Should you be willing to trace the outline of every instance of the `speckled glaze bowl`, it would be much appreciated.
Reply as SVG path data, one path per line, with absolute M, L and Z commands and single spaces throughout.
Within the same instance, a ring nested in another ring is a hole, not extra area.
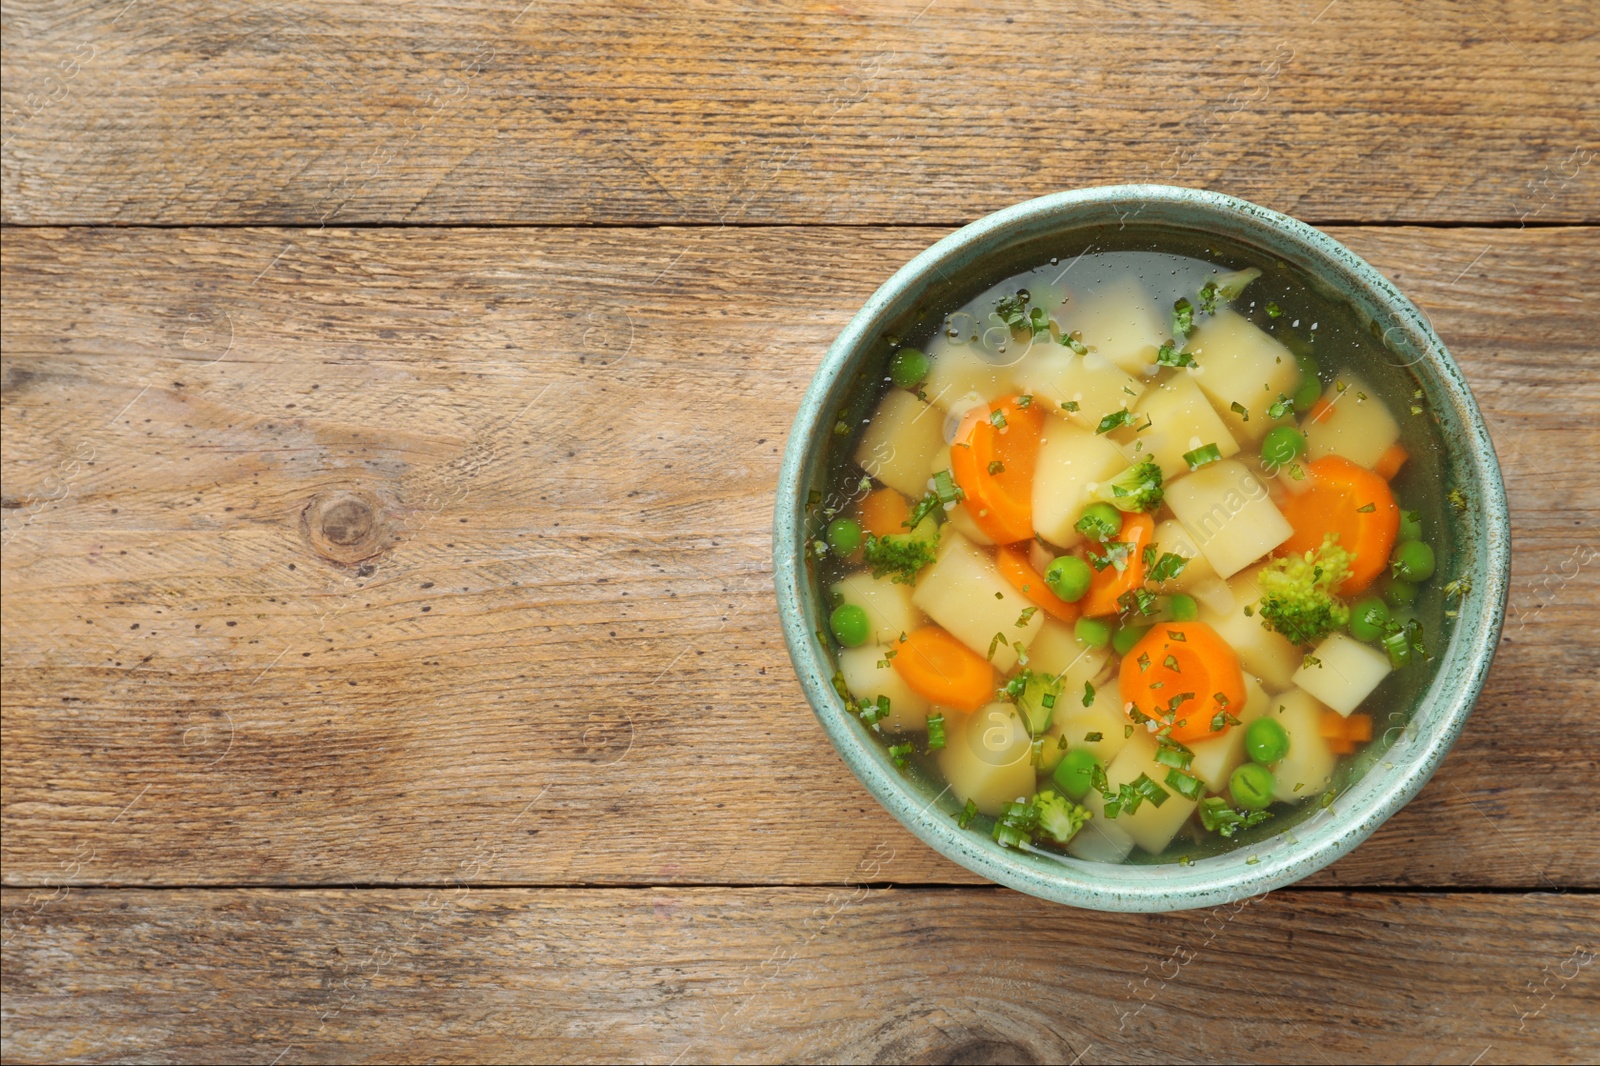
M 834 341 L 805 396 L 788 441 L 777 492 L 774 531 L 775 586 L 784 633 L 796 672 L 813 710 L 846 764 L 892 815 L 930 847 L 982 876 L 1032 895 L 1085 908 L 1115 911 L 1163 911 L 1212 906 L 1249 897 L 1299 880 L 1345 855 L 1418 792 L 1453 745 L 1476 701 L 1499 638 L 1508 587 L 1510 537 L 1504 490 L 1489 434 L 1459 369 L 1423 315 L 1381 274 L 1330 236 L 1282 214 L 1215 192 L 1153 185 L 1086 188 L 1031 200 L 979 219 L 917 255 L 877 290 Z M 956 827 L 954 798 L 894 768 L 883 747 L 846 708 L 830 682 L 837 669 L 830 646 L 819 635 L 825 627 L 822 593 L 804 548 L 820 520 L 808 514 L 808 498 L 824 490 L 825 455 L 839 411 L 859 401 L 852 387 L 861 371 L 877 372 L 891 349 L 884 335 L 904 335 L 915 322 L 1019 268 L 1040 263 L 1089 234 L 1131 227 L 1151 227 L 1193 240 L 1210 238 L 1297 266 L 1319 289 L 1353 307 L 1356 318 L 1392 357 L 1384 372 L 1420 389 L 1435 417 L 1436 453 L 1419 475 L 1440 480 L 1426 515 L 1443 533 L 1457 574 L 1469 573 L 1474 583 L 1447 627 L 1434 670 L 1396 697 L 1410 704 L 1409 724 L 1392 728 L 1357 757 L 1335 802 L 1232 851 L 1182 864 L 1105 864 L 1004 849 L 981 833 Z M 1461 488 L 1470 504 L 1463 510 L 1442 504 L 1447 488 Z

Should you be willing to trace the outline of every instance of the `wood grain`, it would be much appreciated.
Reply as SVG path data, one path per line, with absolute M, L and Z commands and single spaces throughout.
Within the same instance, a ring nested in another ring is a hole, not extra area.
M 474 883 L 840 883 L 880 844 L 896 851 L 893 881 L 964 882 L 972 876 L 911 841 L 854 782 L 815 725 L 792 677 L 771 602 L 768 525 L 780 449 L 799 396 L 828 341 L 884 276 L 938 234 L 931 230 L 9 230 L 4 245 L 4 729 L 3 866 L 7 884 L 46 884 L 75 861 L 91 883 L 439 883 L 485 849 Z M 1600 747 L 1597 567 L 1600 358 L 1587 308 L 1600 250 L 1586 230 L 1335 229 L 1427 308 L 1463 366 L 1495 431 L 1510 486 L 1516 541 L 1511 616 L 1492 677 L 1464 739 L 1420 798 L 1318 883 L 1546 886 L 1600 883 L 1600 815 L 1589 801 Z
M 1600 1046 L 1600 992 L 1591 970 L 1600 905 L 1594 896 L 1284 892 L 1211 911 L 1155 916 L 1101 916 L 994 889 L 440 890 L 77 891 L 33 910 L 5 947 L 6 1061 L 490 1061 L 1353 1062 L 1583 1062 Z M 3 893 L 8 915 L 30 905 L 21 890 Z
M 1221 189 L 1315 221 L 1576 221 L 1600 218 L 1600 189 L 1590 169 L 1599 151 L 1600 43 L 1583 0 L 1533 4 L 1478 0 L 1421 7 L 1376 0 L 1300 0 L 1268 7 L 1181 0 L 1034 4 L 1010 16 L 979 0 L 730 6 L 698 0 L 662 4 L 455 0 L 418 4 L 174 0 L 160 5 L 22 0 L 6 6 L 0 219 L 32 223 L 676 222 L 919 223 L 964 221 L 1027 197 L 1086 184 L 1144 180 Z

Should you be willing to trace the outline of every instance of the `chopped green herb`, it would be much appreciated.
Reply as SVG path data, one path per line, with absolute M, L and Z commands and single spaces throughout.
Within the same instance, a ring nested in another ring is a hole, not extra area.
M 1294 408 L 1294 404 L 1292 400 L 1280 392 L 1277 400 L 1268 406 L 1266 414 L 1269 419 L 1274 420 L 1280 419 L 1292 415 Z
M 894 744 L 888 748 L 888 753 L 895 766 L 901 770 L 907 766 L 909 758 L 913 751 L 911 743 Z
M 1201 288 L 1198 293 L 1200 301 L 1199 308 L 1205 314 L 1215 314 L 1218 294 L 1216 282 L 1209 279 Z
M 1473 581 L 1471 575 L 1464 575 L 1446 583 L 1443 587 L 1442 591 L 1446 600 L 1465 598 L 1472 591 Z
M 874 726 L 889 715 L 891 707 L 889 697 L 880 694 L 874 701 L 861 705 L 860 718 L 865 725 Z
M 1158 365 L 1179 368 L 1189 368 L 1197 365 L 1192 355 L 1186 352 L 1179 351 L 1173 341 L 1169 340 L 1162 343 L 1158 350 L 1156 361 Z
M 1096 429 L 1096 434 L 1104 434 L 1123 426 L 1132 425 L 1135 419 L 1134 413 L 1125 407 L 1102 417 Z
M 1004 472 L 1005 468 L 1004 463 L 999 460 L 991 460 L 987 466 L 987 470 L 990 475 L 996 475 Z
M 1188 558 L 1174 553 L 1168 552 L 1162 554 L 1156 562 L 1148 568 L 1147 580 L 1153 583 L 1160 584 L 1176 578 L 1183 572 L 1188 562 Z
M 1240 415 L 1243 421 L 1249 422 L 1249 410 L 1239 402 L 1235 401 L 1230 404 L 1230 410 Z
M 1084 693 L 1082 697 L 1082 706 L 1087 707 L 1091 706 L 1095 699 L 1096 691 L 1092 683 L 1086 681 L 1084 687 Z
M 956 814 L 957 826 L 965 830 L 979 813 L 978 808 L 974 800 L 968 799 L 963 809 Z
M 1098 731 L 1084 733 L 1084 743 L 1097 743 L 1103 741 L 1103 733 Z
M 1036 606 L 1030 606 L 1025 608 L 1020 612 L 1019 617 L 1015 625 L 1018 628 L 1025 628 L 1032 616 L 1037 613 L 1038 609 Z
M 1453 508 L 1459 513 L 1466 513 L 1469 507 L 1469 503 L 1468 498 L 1464 491 L 1457 487 L 1450 489 L 1447 495 L 1447 499 Z
M 1063 410 L 1070 413 L 1074 413 L 1080 410 L 1080 406 L 1077 401 L 1068 400 L 1063 402 L 1061 406 Z
M 1172 323 L 1174 333 L 1186 338 L 1192 333 L 1194 328 L 1193 319 L 1194 308 L 1191 302 L 1186 298 L 1179 298 L 1174 304 Z
M 1235 811 L 1223 797 L 1213 796 L 1200 801 L 1199 814 L 1203 828 L 1218 833 L 1225 838 L 1231 838 L 1237 830 L 1257 825 L 1271 817 L 1271 813 L 1265 810 L 1247 812 Z
M 1076 355 L 1087 355 L 1088 347 L 1082 341 L 1080 331 L 1074 331 L 1070 334 L 1063 333 L 1060 340 L 1061 345 L 1069 347 Z M 1076 410 L 1076 405 L 1072 409 Z
M 1204 785 L 1199 779 L 1178 769 L 1170 769 L 1166 775 L 1165 782 L 1170 788 L 1184 798 L 1190 800 L 1198 800 L 1204 789 Z
M 1279 318 L 1283 313 L 1281 307 L 1272 301 L 1268 301 L 1265 309 L 1268 316 L 1273 319 Z
M 946 745 L 945 717 L 941 714 L 927 716 L 928 751 L 942 750 Z
M 1184 453 L 1183 457 L 1191 471 L 1222 459 L 1219 447 L 1215 442 L 1194 450 Z
M 1007 421 L 1002 410 L 996 408 L 990 412 L 989 419 L 990 424 L 998 429 L 1003 429 L 1007 427 Z

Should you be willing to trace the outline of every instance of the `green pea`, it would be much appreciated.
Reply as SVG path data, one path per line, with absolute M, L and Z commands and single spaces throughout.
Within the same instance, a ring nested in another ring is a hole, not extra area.
M 1272 429 L 1265 435 L 1261 448 L 1262 458 L 1273 465 L 1283 465 L 1293 461 L 1305 452 L 1307 445 L 1304 435 L 1292 426 L 1279 426 Z
M 1322 386 L 1318 376 L 1319 368 L 1315 359 L 1309 355 L 1299 355 L 1297 361 L 1301 374 L 1301 380 L 1292 398 L 1296 412 L 1302 412 L 1310 408 L 1322 394 Z
M 1422 525 L 1420 512 L 1407 510 L 1402 510 L 1398 534 L 1398 539 L 1403 542 L 1405 541 L 1420 540 L 1422 536 Z
M 1383 636 L 1390 618 L 1390 611 L 1382 599 L 1374 596 L 1359 600 L 1351 609 L 1349 626 L 1351 634 L 1359 640 L 1371 642 Z
M 830 523 L 827 529 L 826 537 L 829 544 L 836 555 L 847 556 L 854 554 L 862 545 L 863 531 L 858 522 L 847 518 L 839 518 Z
M 925 379 L 930 369 L 930 360 L 926 354 L 916 348 L 903 348 L 895 353 L 890 364 L 890 377 L 895 385 L 907 389 L 914 388 Z
M 1276 761 L 1287 755 L 1289 748 L 1289 737 L 1281 724 L 1273 718 L 1260 718 L 1251 723 L 1245 730 L 1244 741 L 1246 750 L 1254 763 L 1268 764 Z
M 1069 750 L 1055 769 L 1052 776 L 1055 784 L 1066 798 L 1076 801 L 1082 799 L 1091 788 L 1094 770 L 1102 765 L 1100 761 L 1088 748 L 1074 748 Z
M 1123 626 L 1116 631 L 1111 640 L 1112 646 L 1115 652 L 1120 655 L 1126 655 L 1143 637 L 1152 628 L 1148 626 Z
M 1169 601 L 1169 608 L 1173 621 L 1183 622 L 1196 620 L 1198 614 L 1198 605 L 1194 598 L 1186 594 L 1174 594 Z
M 1110 535 L 1114 536 L 1121 530 L 1122 520 L 1121 512 L 1111 504 L 1103 502 L 1096 502 L 1085 509 L 1083 517 L 1079 519 L 1080 525 L 1087 520 L 1093 519 L 1097 524 L 1115 531 Z
M 1050 590 L 1060 598 L 1068 602 L 1077 602 L 1087 593 L 1093 576 L 1089 565 L 1081 559 L 1072 555 L 1065 555 L 1055 559 L 1046 570 L 1045 581 Z
M 1435 570 L 1435 557 L 1432 548 L 1424 542 L 1412 540 L 1402 543 L 1393 551 L 1391 571 L 1396 578 L 1412 582 L 1420 582 L 1425 581 L 1432 576 Z
M 870 635 L 870 625 L 866 612 L 860 605 L 845 603 L 834 609 L 830 617 L 830 628 L 842 646 L 849 648 L 858 647 L 865 643 Z
M 1246 810 L 1261 810 L 1270 805 L 1275 782 L 1272 773 L 1262 764 L 1251 762 L 1238 767 L 1230 777 L 1229 790 L 1234 802 Z
M 1111 642 L 1112 633 L 1110 625 L 1098 619 L 1081 617 L 1076 621 L 1074 632 L 1077 640 L 1086 645 L 1099 648 L 1107 646 Z
M 1387 584 L 1384 595 L 1388 603 L 1393 607 L 1407 607 L 1415 602 L 1418 592 L 1416 585 L 1409 581 L 1397 579 L 1391 579 Z

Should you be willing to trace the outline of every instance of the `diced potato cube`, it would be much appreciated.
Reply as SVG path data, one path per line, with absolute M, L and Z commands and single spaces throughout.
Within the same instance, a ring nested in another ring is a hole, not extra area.
M 1222 460 L 1190 473 L 1167 486 L 1165 498 L 1168 505 L 1193 538 L 1219 577 L 1227 578 L 1273 550 L 1291 536 L 1293 529 L 1271 500 L 1267 489 L 1254 472 L 1237 460 Z
M 1380 457 L 1399 439 L 1400 427 L 1374 389 L 1360 380 L 1341 373 L 1338 381 L 1323 394 L 1322 401 L 1330 406 L 1316 421 L 1308 419 L 1301 425 L 1307 442 L 1307 456 L 1313 460 L 1332 454 L 1340 455 L 1368 469 L 1375 467 Z M 1345 386 L 1341 393 L 1339 385 Z
M 941 336 L 929 345 L 930 370 L 921 387 L 928 400 L 946 412 L 970 407 L 976 401 L 987 402 L 1011 394 L 1012 367 L 1017 356 L 994 355 L 978 344 L 960 343 Z
M 1087 748 L 1105 765 L 1110 763 L 1128 742 L 1126 727 L 1130 724 L 1124 712 L 1115 678 L 1095 689 L 1094 699 L 1088 707 L 1082 705 L 1083 688 L 1081 684 L 1069 689 L 1065 687 L 1055 709 L 1055 717 L 1046 735 L 1045 750 L 1061 752 L 1059 742 L 1064 736 L 1068 749 Z M 1088 741 L 1086 737 L 1099 733 L 1101 739 Z
M 1336 632 L 1319 644 L 1293 677 L 1295 684 L 1347 718 L 1392 670 L 1387 655 L 1341 632 Z
M 1204 782 L 1209 792 L 1220 793 L 1225 791 L 1231 774 L 1247 757 L 1244 740 L 1246 728 L 1269 709 L 1269 696 L 1254 677 L 1247 675 L 1245 680 L 1246 688 L 1246 700 L 1242 708 L 1233 712 L 1240 722 L 1218 736 L 1196 741 L 1188 745 L 1194 754 L 1189 771 Z
M 1223 421 L 1191 375 L 1182 372 L 1145 393 L 1134 409 L 1140 425 L 1149 424 L 1149 428 L 1138 431 L 1136 440 L 1142 443 L 1141 455 L 1149 458 L 1160 465 L 1164 479 L 1169 481 L 1190 470 L 1184 454 L 1214 443 L 1223 459 L 1239 452 L 1239 446 Z
M 1321 794 L 1330 781 L 1336 758 L 1320 730 L 1320 719 L 1325 707 L 1315 699 L 1299 689 L 1292 689 L 1270 701 L 1268 715 L 1275 718 L 1284 729 L 1289 743 L 1287 755 L 1271 766 L 1275 781 L 1274 798 L 1282 802 L 1298 803 Z
M 1288 688 L 1303 659 L 1301 650 L 1282 635 L 1265 627 L 1259 614 L 1259 594 L 1252 581 L 1236 579 L 1230 583 L 1235 605 L 1225 612 L 1215 612 L 1208 604 L 1202 609 L 1201 620 L 1206 622 L 1235 650 L 1245 671 L 1259 676 L 1268 687 L 1276 691 Z
M 992 703 L 969 715 L 947 715 L 947 746 L 938 752 L 936 761 L 959 804 L 971 799 L 982 813 L 998 817 L 1005 803 L 1030 796 L 1035 788 L 1035 771 L 1031 761 L 1031 738 L 1015 708 L 1005 703 Z
M 1170 314 L 1164 313 L 1153 297 L 1135 277 L 1123 274 L 1074 301 L 1059 317 L 1064 331 L 1077 333 L 1093 353 L 1104 357 L 1129 374 L 1142 374 L 1155 363 L 1159 345 L 1172 336 Z
M 875 578 L 867 571 L 852 574 L 833 585 L 831 590 L 838 602 L 860 606 L 865 612 L 872 627 L 872 640 L 879 644 L 888 644 L 898 641 L 902 635 L 909 634 L 923 624 L 923 614 L 912 604 L 912 588 L 887 576 Z
M 1198 364 L 1195 379 L 1239 441 L 1249 444 L 1257 443 L 1273 423 L 1267 418 L 1266 409 L 1282 395 L 1292 396 L 1299 382 L 1299 365 L 1287 348 L 1236 312 L 1224 307 L 1195 331 L 1186 348 Z M 1247 410 L 1248 418 L 1231 409 L 1236 402 Z
M 1138 728 L 1119 753 L 1105 768 L 1108 787 L 1114 791 L 1123 784 L 1132 783 L 1143 773 L 1169 794 L 1159 807 L 1147 800 L 1133 813 L 1123 812 L 1110 822 L 1126 832 L 1140 848 L 1155 855 L 1165 849 L 1196 808 L 1197 801 L 1187 799 L 1165 786 L 1165 778 L 1170 768 L 1155 761 L 1156 741 L 1147 731 Z M 1084 801 L 1097 821 L 1104 820 L 1105 801 L 1098 791 L 1091 789 Z
M 947 527 L 942 531 L 940 554 L 936 562 L 924 572 L 913 594 L 913 604 L 980 656 L 988 656 L 991 644 L 995 645 L 991 663 L 1003 673 L 1009 672 L 1017 660 L 1017 642 L 1026 649 L 1044 623 L 1044 612 L 1035 610 L 1022 626 L 1016 624 L 1030 602 L 1000 575 L 989 555 Z M 994 643 L 995 634 L 1003 634 L 1005 643 Z
M 1046 421 L 1035 468 L 1032 499 L 1035 531 L 1046 540 L 1063 547 L 1073 546 L 1084 538 L 1074 527 L 1092 499 L 1092 491 L 1100 482 L 1110 479 L 1127 467 L 1127 460 L 1115 444 L 1091 430 L 1051 415 Z
M 1152 541 L 1159 556 L 1171 552 L 1188 560 L 1178 576 L 1156 586 L 1161 592 L 1168 593 L 1188 591 L 1207 581 L 1216 579 L 1215 571 L 1195 543 L 1192 536 L 1176 519 L 1166 519 L 1156 525 Z
M 1134 845 L 1134 840 L 1116 821 L 1095 817 L 1085 824 L 1070 840 L 1066 849 L 1069 854 L 1081 860 L 1114 863 L 1119 863 L 1130 853 Z
M 914 499 L 921 498 L 926 492 L 934 457 L 944 445 L 943 416 L 939 410 L 923 402 L 910 392 L 892 388 L 880 404 L 863 434 L 855 456 L 856 461 L 868 475 Z
M 1109 659 L 1108 649 L 1091 647 L 1078 641 L 1071 627 L 1050 618 L 1045 618 L 1035 638 L 1028 646 L 1029 668 L 1037 673 L 1059 678 L 1064 688 L 1081 696 L 1084 683 L 1097 677 Z
M 1092 430 L 1097 427 L 1104 416 L 1122 409 L 1131 409 L 1146 389 L 1146 383 L 1129 375 L 1109 360 L 1095 353 L 1078 357 L 1070 348 L 1041 341 L 1014 367 L 1012 381 L 1017 390 L 1041 397 L 1058 407 L 1070 403 L 1077 406 L 1067 414 L 1074 421 Z
M 888 697 L 891 713 L 877 724 L 886 732 L 925 730 L 927 717 L 932 711 L 929 701 L 916 693 L 906 684 L 897 670 L 878 665 L 885 660 L 885 649 L 876 645 L 842 650 L 838 659 L 840 671 L 852 696 L 864 703 L 874 701 L 880 696 Z M 949 712 L 947 718 L 956 712 Z

